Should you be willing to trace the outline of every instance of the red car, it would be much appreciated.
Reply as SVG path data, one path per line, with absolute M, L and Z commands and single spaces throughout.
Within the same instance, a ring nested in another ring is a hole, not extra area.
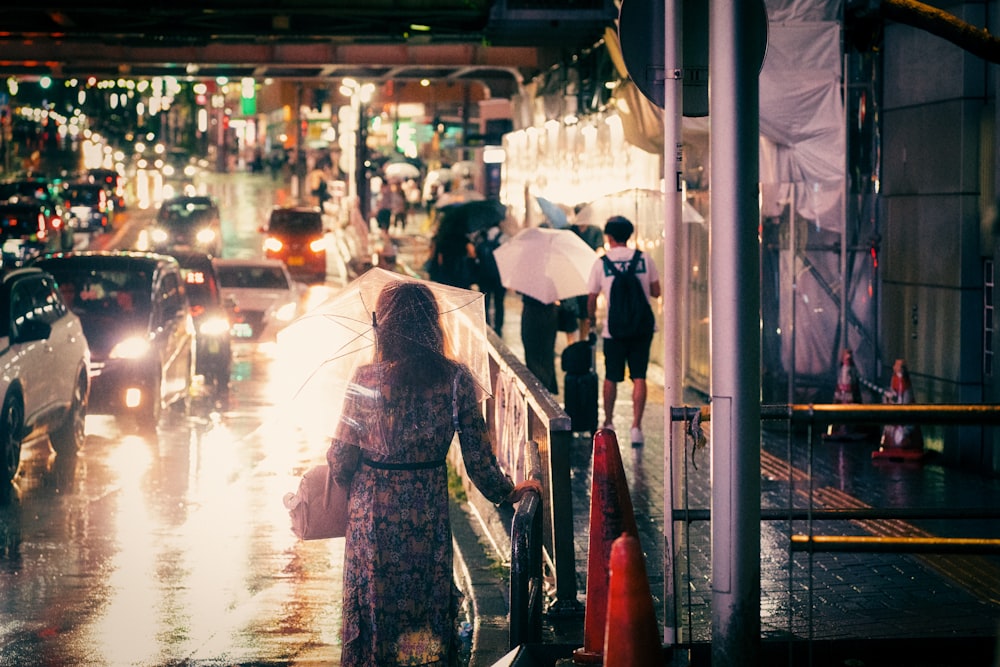
M 325 227 L 323 216 L 319 208 L 303 206 L 301 207 L 283 207 L 272 210 L 267 225 L 260 230 L 266 235 L 263 248 L 266 259 L 279 259 L 285 263 L 293 277 L 302 281 L 324 282 L 327 274 L 327 234 L 330 230 Z

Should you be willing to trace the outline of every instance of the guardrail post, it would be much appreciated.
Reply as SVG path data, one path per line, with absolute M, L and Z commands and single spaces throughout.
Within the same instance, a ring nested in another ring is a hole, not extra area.
M 548 464 L 550 473 L 548 502 L 552 529 L 553 554 L 555 573 L 555 597 L 548 609 L 548 614 L 556 616 L 568 616 L 579 615 L 583 609 L 577 598 L 577 589 L 571 479 L 570 452 L 573 445 L 573 434 L 568 431 L 552 431 L 550 435 Z

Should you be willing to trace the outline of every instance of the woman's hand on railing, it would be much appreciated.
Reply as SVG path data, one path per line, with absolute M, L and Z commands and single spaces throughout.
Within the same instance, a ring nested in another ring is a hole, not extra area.
M 507 501 L 513 504 L 519 502 L 528 491 L 534 491 L 541 496 L 542 492 L 542 485 L 540 481 L 536 479 L 528 479 L 516 485 L 507 499 Z

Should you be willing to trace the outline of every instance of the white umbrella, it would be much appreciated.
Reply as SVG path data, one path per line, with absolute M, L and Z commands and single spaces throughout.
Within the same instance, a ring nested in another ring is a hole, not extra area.
M 384 173 L 387 180 L 402 180 L 419 178 L 420 174 L 420 170 L 414 165 L 408 162 L 394 162 L 387 164 L 384 168 Z
M 538 228 L 527 228 L 496 249 L 494 254 L 504 286 L 532 297 L 544 303 L 549 303 L 587 293 L 587 281 L 592 267 L 598 256 L 577 234 L 570 230 Z
M 438 168 L 428 172 L 426 179 L 427 182 L 438 182 L 443 184 L 451 182 L 453 177 L 450 168 Z
M 466 160 L 454 163 L 451 167 L 452 173 L 465 178 L 470 178 L 475 174 L 477 167 L 476 162 Z

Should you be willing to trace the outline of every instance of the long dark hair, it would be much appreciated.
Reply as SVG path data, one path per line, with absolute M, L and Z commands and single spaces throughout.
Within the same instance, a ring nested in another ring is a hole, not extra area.
M 444 336 L 438 304 L 431 290 L 422 283 L 410 281 L 395 281 L 385 285 L 378 297 L 375 311 L 376 351 L 376 362 L 382 365 L 385 379 L 393 386 L 433 386 L 453 374 L 454 364 L 447 359 Z

